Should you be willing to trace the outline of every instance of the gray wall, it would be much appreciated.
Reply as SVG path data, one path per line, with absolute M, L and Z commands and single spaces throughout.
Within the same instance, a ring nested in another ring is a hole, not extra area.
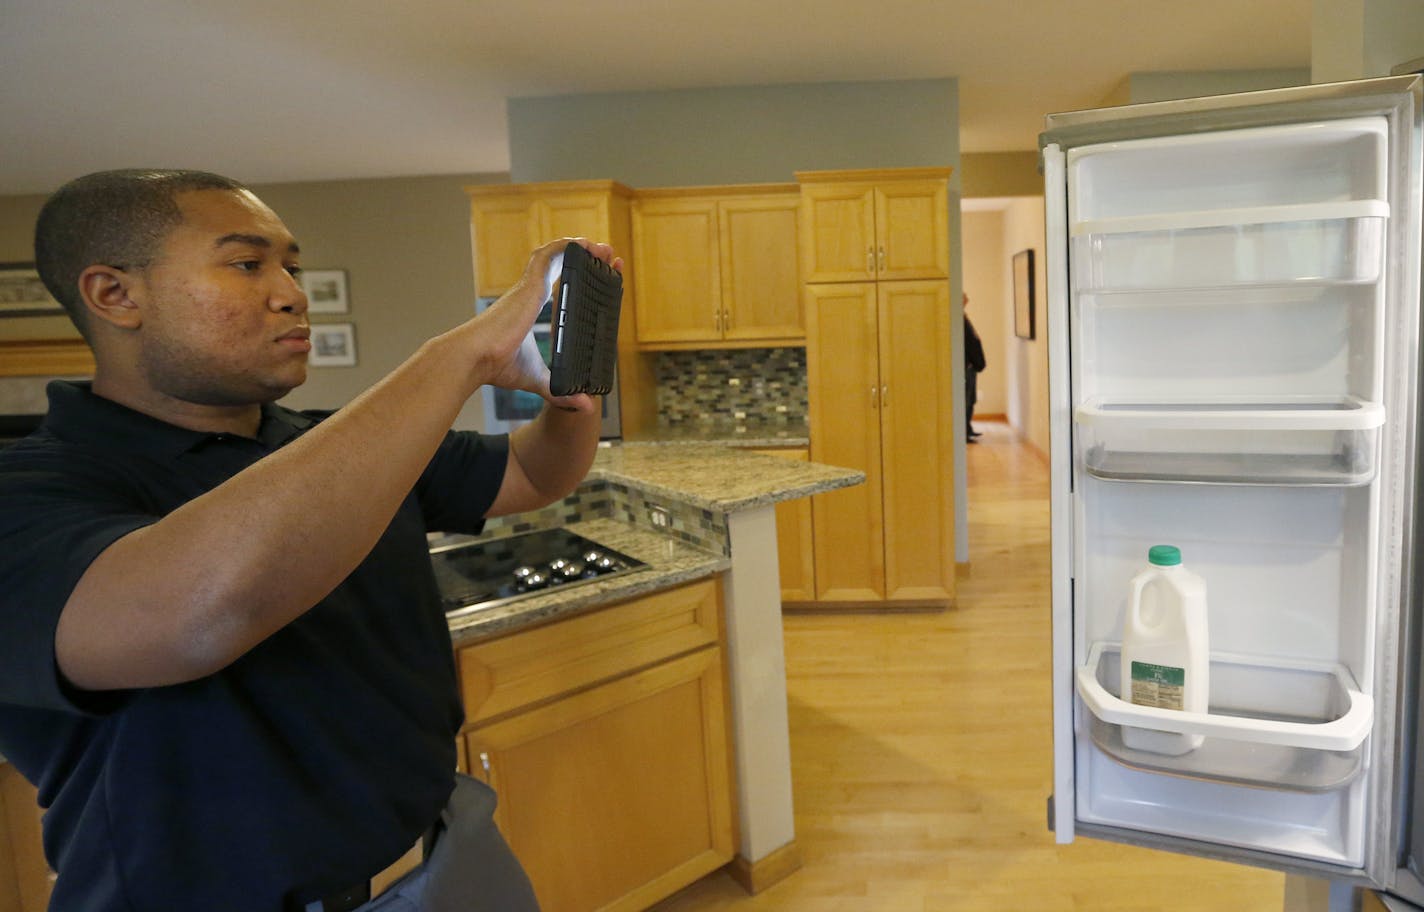
M 1140 103 L 1252 91 L 1310 84 L 1311 72 L 1309 68 L 1226 70 L 1218 71 L 1169 71 L 1132 73 L 1129 78 L 1129 100 L 1133 103 Z
M 957 79 L 858 83 L 822 83 L 511 99 L 508 105 L 512 178 L 515 182 L 609 178 L 637 187 L 750 183 L 791 181 L 796 170 L 959 165 Z
M 1388 75 L 1395 66 L 1424 57 L 1424 4 L 1416 0 L 1312 0 L 1312 81 L 1319 83 Z

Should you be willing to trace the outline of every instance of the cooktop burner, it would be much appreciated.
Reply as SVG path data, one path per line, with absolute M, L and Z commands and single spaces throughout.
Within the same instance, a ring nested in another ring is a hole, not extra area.
M 494 540 L 455 545 L 432 550 L 431 557 L 446 613 L 492 606 L 557 587 L 569 587 L 642 567 L 642 562 L 564 529 L 549 529 Z

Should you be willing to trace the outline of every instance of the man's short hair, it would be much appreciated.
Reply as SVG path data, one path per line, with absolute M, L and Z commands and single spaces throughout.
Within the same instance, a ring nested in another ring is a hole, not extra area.
M 46 201 L 37 220 L 34 245 L 37 272 L 48 290 L 64 308 L 81 333 L 88 339 L 88 313 L 78 291 L 79 275 L 96 263 L 136 270 L 148 267 L 168 233 L 183 220 L 176 198 L 179 193 L 198 190 L 241 191 L 247 189 L 235 180 L 208 172 L 183 170 L 124 169 L 92 173 L 65 184 Z

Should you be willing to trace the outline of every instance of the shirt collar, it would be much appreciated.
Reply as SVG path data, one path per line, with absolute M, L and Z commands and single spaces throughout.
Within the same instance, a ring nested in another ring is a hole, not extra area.
M 121 448 L 162 458 L 180 455 L 209 440 L 233 436 L 210 432 L 194 431 L 165 422 L 93 393 L 91 383 L 54 380 L 46 386 L 49 406 L 43 425 L 61 438 Z M 300 413 L 272 404 L 263 404 L 257 440 L 271 449 L 281 446 L 314 424 L 314 420 Z

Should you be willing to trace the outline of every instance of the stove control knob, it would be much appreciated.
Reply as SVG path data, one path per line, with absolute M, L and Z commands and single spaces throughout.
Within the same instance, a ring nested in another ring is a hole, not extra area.
M 585 564 L 592 565 L 596 565 L 598 561 L 604 557 L 602 552 L 595 550 L 590 550 L 585 552 L 582 557 Z
M 516 568 L 513 572 L 514 577 L 521 582 L 527 579 L 528 577 L 536 572 L 535 568 L 531 566 L 525 565 Z
M 606 556 L 602 556 L 596 561 L 596 565 L 600 573 L 607 573 L 618 569 L 617 563 L 613 558 Z
M 583 575 L 585 566 L 582 562 L 576 561 L 562 561 L 560 566 L 556 571 L 557 575 L 565 579 L 573 580 Z
M 563 558 L 557 558 L 550 561 L 549 566 L 550 571 L 555 575 L 563 575 L 564 568 L 569 565 L 569 561 Z
M 535 571 L 524 577 L 523 582 L 524 586 L 530 590 L 540 589 L 546 586 L 549 581 L 545 575 L 539 572 Z

